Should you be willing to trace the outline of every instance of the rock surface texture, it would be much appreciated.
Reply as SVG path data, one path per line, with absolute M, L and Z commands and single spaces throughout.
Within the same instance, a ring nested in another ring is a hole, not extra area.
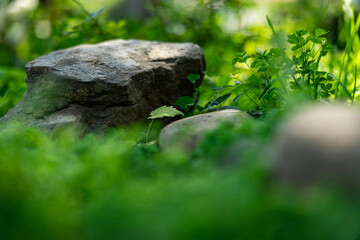
M 237 110 L 229 109 L 203 114 L 197 115 L 173 122 L 161 130 L 159 138 L 159 145 L 162 149 L 174 147 L 179 147 L 185 150 L 191 150 L 195 149 L 198 144 L 201 140 L 204 132 L 212 130 L 219 126 L 220 122 L 229 122 L 235 124 L 241 124 L 247 119 L 251 116 L 244 112 Z
M 201 74 L 205 69 L 205 60 L 203 52 L 197 45 L 189 43 L 168 43 L 131 40 L 114 40 L 92 45 L 82 45 L 64 50 L 56 51 L 38 58 L 26 65 L 27 79 L 26 77 L 27 90 L 20 104 L 9 112 L 0 122 L 19 122 L 28 126 L 36 126 L 40 128 L 53 129 L 60 125 L 71 123 L 80 123 L 84 128 L 84 132 L 105 130 L 109 127 L 126 124 L 137 120 L 146 118 L 153 109 L 165 105 L 174 105 L 178 97 L 187 95 L 191 96 L 194 88 L 187 78 L 188 74 Z
M 274 174 L 281 180 L 289 181 L 299 185 L 315 185 L 330 181 L 340 184 L 359 186 L 360 178 L 360 111 L 356 108 L 351 108 L 344 105 L 333 105 L 329 106 L 318 104 L 298 110 L 284 125 L 278 133 L 277 139 L 275 145 L 275 159 Z

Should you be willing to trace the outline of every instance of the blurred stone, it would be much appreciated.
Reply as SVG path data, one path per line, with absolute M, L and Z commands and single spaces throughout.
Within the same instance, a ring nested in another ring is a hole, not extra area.
M 332 105 L 328 106 L 318 104 L 299 110 L 287 121 L 279 132 L 276 143 L 275 152 L 275 161 L 274 174 L 278 179 L 292 182 L 299 185 L 311 185 L 329 182 L 354 186 L 360 188 L 360 110 L 342 105 Z
M 199 74 L 203 76 L 202 72 L 205 68 L 205 61 L 203 52 L 197 45 L 190 43 L 168 43 L 132 40 L 113 40 L 93 45 L 82 45 L 64 50 L 56 51 L 36 59 L 26 65 L 27 79 L 26 77 L 27 90 L 20 104 L 9 112 L 0 122 L 19 122 L 27 126 L 35 126 L 47 129 L 53 129 L 60 125 L 75 123 L 81 123 L 85 132 L 92 131 L 102 131 L 110 127 L 125 124 L 146 118 L 152 110 L 164 105 L 174 105 L 179 96 L 192 96 L 194 88 L 187 78 L 188 74 Z
M 208 131 L 212 130 L 219 126 L 220 122 L 227 122 L 235 124 L 241 124 L 250 117 L 247 113 L 237 110 L 229 109 L 203 114 L 197 115 L 173 122 L 161 130 L 159 138 L 159 145 L 161 149 L 169 148 L 174 147 L 179 147 L 185 150 L 190 151 L 195 149 L 202 138 L 204 133 Z
M 264 149 L 263 145 L 258 141 L 254 139 L 250 139 L 246 137 L 242 136 L 242 137 L 236 140 L 232 143 L 230 145 L 225 153 L 222 157 L 220 164 L 221 167 L 231 167 L 240 165 L 244 164 L 244 162 L 250 158 L 253 161 L 254 157 L 259 155 L 259 153 L 263 153 Z

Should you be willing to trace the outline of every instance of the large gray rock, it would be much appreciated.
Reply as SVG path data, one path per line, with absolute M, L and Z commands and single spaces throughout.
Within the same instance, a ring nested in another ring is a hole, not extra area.
M 237 125 L 241 124 L 251 116 L 246 113 L 238 110 L 230 109 L 219 111 L 203 114 L 197 115 L 173 122 L 161 130 L 159 137 L 159 145 L 161 149 L 171 148 L 178 147 L 184 150 L 194 150 L 202 139 L 205 132 L 210 131 L 218 127 L 220 123 L 225 122 L 233 123 Z
M 354 186 L 360 189 L 360 112 L 357 108 L 352 108 L 342 105 L 331 105 L 329 106 L 317 104 L 299 110 L 287 120 L 279 131 L 274 149 L 274 173 L 277 178 L 281 180 L 294 183 L 297 185 L 313 185 L 322 184 L 326 182 L 333 182 L 343 185 L 349 185 Z
M 44 56 L 40 57 L 26 65 L 27 79 L 26 77 L 27 90 L 20 104 L 9 112 L 0 122 L 19 122 L 28 126 L 35 126 L 47 129 L 70 123 L 80 123 L 86 132 L 96 130 L 106 130 L 108 127 L 130 123 L 147 117 L 152 110 L 164 105 L 174 105 L 178 97 L 187 95 L 192 96 L 194 87 L 187 79 L 188 74 L 199 74 L 203 76 L 202 72 L 205 68 L 205 61 L 203 52 L 197 45 L 189 43 L 168 43 L 131 40 L 114 40 L 92 45 L 82 45 L 64 50 L 56 51 Z

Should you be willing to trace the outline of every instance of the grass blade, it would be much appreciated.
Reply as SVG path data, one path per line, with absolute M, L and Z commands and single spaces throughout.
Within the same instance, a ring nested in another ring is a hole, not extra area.
M 269 17 L 267 16 L 266 15 L 267 22 L 272 31 L 274 35 L 278 35 L 277 34 L 273 25 Z
M 354 101 L 356 90 L 357 76 L 357 66 L 355 63 L 355 68 L 354 79 L 355 77 L 354 82 L 353 93 L 352 97 L 352 101 Z
M 349 65 L 348 63 L 351 57 L 350 55 L 353 48 L 353 44 L 354 40 L 357 35 L 360 25 L 360 13 L 359 13 L 353 30 L 350 38 L 347 42 L 343 56 L 341 65 L 339 73 L 338 81 L 335 90 L 335 96 L 336 98 L 338 93 L 339 87 L 340 84 L 341 86 L 341 82 L 343 73 L 348 71 L 348 67 Z

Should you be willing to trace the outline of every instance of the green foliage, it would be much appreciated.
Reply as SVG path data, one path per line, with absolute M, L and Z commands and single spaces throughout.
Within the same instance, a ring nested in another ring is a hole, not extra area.
M 185 97 L 179 97 L 177 101 L 176 100 L 176 105 L 179 106 L 179 107 L 187 112 L 189 112 L 189 107 L 190 107 L 194 106 L 195 100 L 195 99 L 188 96 L 183 96 Z
M 192 115 L 194 110 L 197 109 L 197 110 L 201 110 L 204 108 L 197 103 L 199 98 L 200 92 L 198 85 L 199 85 L 200 75 L 198 74 L 191 74 L 186 78 L 193 84 L 194 90 L 193 97 L 185 96 L 179 97 L 176 102 L 176 105 L 180 107 L 181 109 L 185 111 L 185 116 L 187 116 Z
M 0 133 L 0 229 L 2 239 L 145 239 L 222 239 L 226 238 L 247 239 L 317 239 L 339 239 L 350 240 L 359 238 L 360 209 L 357 202 L 329 188 L 322 188 L 315 191 L 283 188 L 272 180 L 262 151 L 272 128 L 264 122 L 252 120 L 239 129 L 229 125 L 223 125 L 209 134 L 195 154 L 176 152 L 159 151 L 156 145 L 136 145 L 136 133 L 125 129 L 114 130 L 105 136 L 90 134 L 80 138 L 72 129 L 58 132 L 51 136 L 32 129 L 8 129 Z M 257 142 L 256 152 L 253 148 L 245 148 L 242 155 L 228 155 L 229 145 L 243 138 Z
M 193 84 L 196 84 L 196 81 L 200 79 L 200 75 L 196 74 L 191 74 L 188 76 L 188 80 Z
M 299 54 L 292 57 L 292 61 L 297 65 L 293 77 L 294 80 L 292 84 L 293 89 L 302 89 L 306 91 L 310 91 L 310 95 L 313 99 L 317 99 L 319 95 L 324 98 L 330 97 L 330 95 L 336 93 L 333 89 L 332 81 L 336 80 L 331 74 L 319 70 L 321 58 L 326 56 L 328 52 L 334 49 L 323 35 L 327 34 L 328 32 L 322 29 L 315 29 L 315 35 L 309 35 L 305 38 L 308 32 L 304 30 L 300 30 L 295 33 L 288 36 L 288 42 L 293 45 L 292 49 L 293 51 L 297 50 Z
M 0 117 L 4 116 L 10 108 L 15 107 L 21 100 L 23 95 L 26 88 L 25 80 L 25 75 L 24 71 L 16 68 L 4 68 L 0 67 Z
M 338 17 L 342 12 L 340 2 L 306 0 L 274 8 L 271 18 L 267 17 L 269 28 L 244 22 L 247 8 L 255 5 L 254 1 L 237 0 L 221 1 L 200 1 L 148 0 L 149 13 L 143 21 L 123 18 L 110 13 L 112 7 L 91 8 L 91 0 L 40 1 L 38 8 L 17 18 L 0 11 L 0 112 L 1 116 L 20 101 L 25 89 L 23 68 L 26 62 L 51 51 L 85 43 L 94 43 L 115 38 L 129 38 L 176 42 L 193 42 L 200 45 L 206 54 L 207 70 L 202 86 L 198 86 L 199 75 L 189 75 L 188 79 L 194 86 L 194 96 L 181 96 L 176 103 L 184 112 L 184 116 L 210 111 L 228 104 L 234 105 L 255 115 L 267 112 L 260 120 L 248 120 L 241 128 L 225 124 L 208 133 L 195 151 L 190 153 L 178 150 L 160 151 L 154 142 L 148 143 L 149 131 L 155 119 L 183 114 L 170 106 L 155 110 L 151 115 L 145 144 L 141 144 L 139 134 L 146 131 L 146 126 L 113 129 L 104 136 L 89 134 L 80 137 L 74 129 L 66 129 L 50 134 L 20 126 L 0 130 L 0 239 L 226 239 L 317 239 L 360 239 L 360 211 L 356 189 L 352 189 L 352 194 L 335 190 L 334 186 L 318 186 L 307 190 L 286 186 L 273 180 L 267 148 L 275 140 L 273 131 L 280 120 L 271 116 L 280 116 L 291 101 L 300 102 L 291 93 L 303 93 L 313 100 L 320 99 L 331 100 L 336 97 L 347 98 L 356 103 L 358 90 L 357 81 L 359 17 L 344 15 L 345 21 Z M 39 37 L 36 32 L 43 20 L 50 25 L 49 37 Z M 299 30 L 287 36 L 290 47 L 283 45 L 283 32 L 292 32 L 301 25 L 311 31 Z M 267 33 L 272 33 L 275 47 L 271 49 Z M 242 70 L 227 77 L 232 70 L 232 64 Z M 11 1 L 0 1 L 0 9 Z M 335 43 L 338 51 L 332 52 L 331 43 Z M 291 18 L 291 25 L 284 16 Z M 16 32 L 23 33 L 16 39 Z
M 220 99 L 225 101 L 230 95 L 235 95 L 233 102 L 236 103 L 243 109 L 269 110 L 281 108 L 290 90 L 297 92 L 306 92 L 312 100 L 320 97 L 326 99 L 335 94 L 335 90 L 332 82 L 337 79 L 331 74 L 320 70 L 321 59 L 326 56 L 329 51 L 335 50 L 323 36 L 329 32 L 318 27 L 313 35 L 305 30 L 299 30 L 292 34 L 288 35 L 287 41 L 292 45 L 291 50 L 293 55 L 290 59 L 283 48 L 273 48 L 269 50 L 262 51 L 257 48 L 257 53 L 253 55 L 249 55 L 245 52 L 237 53 L 232 63 L 237 66 L 241 64 L 247 66 L 246 70 L 250 71 L 250 75 L 245 81 L 236 73 L 232 78 L 236 85 L 227 85 L 221 88 L 215 88 L 216 91 L 224 90 Z M 274 28 L 269 19 L 268 20 L 274 34 L 276 34 Z M 218 105 L 224 101 L 211 100 Z M 245 96 L 247 100 L 243 100 Z

